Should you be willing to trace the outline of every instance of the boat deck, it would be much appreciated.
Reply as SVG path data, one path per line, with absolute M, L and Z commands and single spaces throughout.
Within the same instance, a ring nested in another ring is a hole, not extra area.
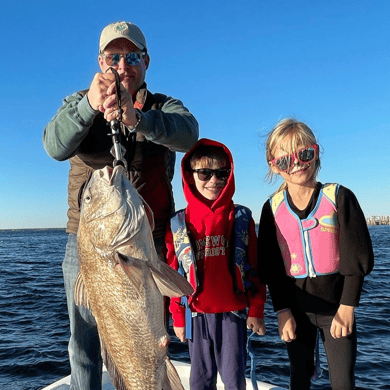
M 190 390 L 189 384 L 190 364 L 176 361 L 172 361 L 175 366 L 182 381 L 183 386 L 186 390 Z M 70 386 L 70 376 L 68 376 L 41 390 L 69 390 Z M 115 390 L 108 373 L 104 367 L 103 376 L 103 390 Z M 268 384 L 263 382 L 257 381 L 258 389 L 261 390 L 287 390 L 284 388 Z M 217 390 L 223 390 L 224 386 L 218 374 Z M 252 384 L 249 378 L 247 378 L 247 388 L 248 390 L 253 388 Z

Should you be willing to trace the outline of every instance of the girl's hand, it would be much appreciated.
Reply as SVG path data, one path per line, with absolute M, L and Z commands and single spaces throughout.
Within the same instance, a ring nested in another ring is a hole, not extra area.
M 176 327 L 174 326 L 173 328 L 176 335 L 182 343 L 186 341 L 185 332 L 185 327 Z
M 341 304 L 332 322 L 330 330 L 331 336 L 335 339 L 342 338 L 340 337 L 345 337 L 351 334 L 353 330 L 354 318 L 354 307 Z
M 247 327 L 248 329 L 252 329 L 252 331 L 260 335 L 264 335 L 266 331 L 266 329 L 263 318 L 249 317 L 247 319 Z
M 284 311 L 278 314 L 278 326 L 279 334 L 281 338 L 281 340 L 286 342 L 290 342 L 296 338 L 295 329 L 296 331 L 296 323 L 291 311 L 287 310 L 289 311 Z

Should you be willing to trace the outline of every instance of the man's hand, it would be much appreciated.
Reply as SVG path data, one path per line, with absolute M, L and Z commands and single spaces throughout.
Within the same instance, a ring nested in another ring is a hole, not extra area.
M 174 326 L 173 328 L 176 335 L 182 343 L 186 341 L 185 334 L 185 327 L 176 327 Z
M 264 335 L 266 331 L 266 329 L 263 318 L 249 317 L 247 319 L 247 327 L 248 329 L 252 329 L 252 331 L 260 335 Z
M 332 322 L 330 330 L 331 336 L 335 339 L 342 338 L 340 337 L 345 337 L 351 334 L 353 330 L 354 316 L 354 307 L 341 304 Z
M 279 334 L 281 338 L 281 340 L 286 342 L 290 342 L 296 338 L 295 329 L 296 331 L 296 323 L 291 311 L 284 311 L 278 314 L 278 326 Z
M 103 104 L 108 95 L 107 94 L 108 87 L 114 82 L 115 85 L 115 75 L 112 73 L 97 73 L 94 77 L 90 86 L 87 96 L 90 106 L 96 111 L 103 111 Z
M 126 126 L 130 127 L 134 127 L 137 122 L 136 111 L 134 108 L 133 101 L 132 97 L 125 87 L 121 83 L 120 85 L 121 106 L 122 110 L 122 123 Z M 104 101 L 101 111 L 104 112 L 104 118 L 109 122 L 113 120 L 118 120 L 120 116 L 116 95 L 115 76 L 114 78 L 114 82 L 110 84 L 106 91 L 107 95 L 106 99 Z

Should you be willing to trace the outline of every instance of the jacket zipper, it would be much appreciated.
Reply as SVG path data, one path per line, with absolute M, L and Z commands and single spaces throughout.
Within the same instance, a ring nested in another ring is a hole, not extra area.
M 311 256 L 311 253 L 309 243 L 308 231 L 304 231 L 304 244 L 305 248 L 304 248 L 308 262 L 308 275 L 310 278 L 314 278 L 317 276 L 316 275 L 313 264 L 313 260 Z

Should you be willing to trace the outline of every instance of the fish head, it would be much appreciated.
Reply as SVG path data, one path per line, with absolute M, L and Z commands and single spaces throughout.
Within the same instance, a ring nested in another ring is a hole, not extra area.
M 143 200 L 135 188 L 128 180 L 123 166 L 119 165 L 113 168 L 107 166 L 94 172 L 83 193 L 82 198 L 81 205 L 80 228 L 87 232 L 89 239 L 96 250 L 104 254 L 109 254 L 116 250 L 122 246 L 129 245 L 132 239 L 140 230 L 145 222 L 150 223 L 147 214 Z

